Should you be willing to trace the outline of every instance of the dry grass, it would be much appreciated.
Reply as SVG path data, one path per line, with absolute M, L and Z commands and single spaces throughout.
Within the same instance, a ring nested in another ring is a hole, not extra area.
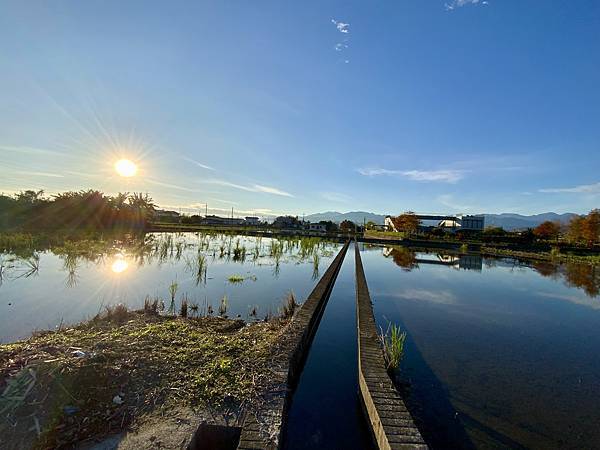
M 122 430 L 139 417 L 161 407 L 192 406 L 216 408 L 226 403 L 230 406 L 253 401 L 268 381 L 270 351 L 284 329 L 285 322 L 257 323 L 245 326 L 242 321 L 217 318 L 184 319 L 147 313 L 157 310 L 159 302 L 148 300 L 146 311 L 130 312 L 118 305 L 107 309 L 105 314 L 79 326 L 36 336 L 26 341 L 0 346 L 0 428 L 0 448 L 47 448 L 66 447 L 85 439 L 99 437 Z

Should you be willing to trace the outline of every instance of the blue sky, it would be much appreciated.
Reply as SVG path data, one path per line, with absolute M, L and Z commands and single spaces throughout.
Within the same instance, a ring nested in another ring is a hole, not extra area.
M 0 190 L 11 193 L 28 187 L 53 192 L 88 188 L 149 192 L 161 206 L 200 209 L 206 202 L 214 212 L 305 214 L 327 210 L 367 210 L 385 214 L 404 211 L 494 213 L 585 212 L 600 205 L 600 1 L 503 0 L 279 1 L 152 2 L 148 1 L 3 1 L 0 24 Z M 138 176 L 126 179 L 116 175 L 112 165 L 122 156 L 139 164 Z

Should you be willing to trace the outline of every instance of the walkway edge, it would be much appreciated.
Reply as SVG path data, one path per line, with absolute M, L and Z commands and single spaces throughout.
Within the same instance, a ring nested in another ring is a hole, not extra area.
M 271 387 L 265 396 L 263 406 L 260 411 L 248 412 L 243 422 L 240 440 L 237 449 L 242 450 L 273 450 L 281 447 L 285 426 L 286 418 L 292 395 L 302 371 L 310 347 L 349 246 L 349 241 L 347 241 L 300 308 L 296 312 L 287 330 L 273 352 L 275 356 L 272 362 L 273 376 Z
M 373 437 L 379 449 L 385 450 L 398 449 L 424 449 L 428 448 L 398 392 L 394 386 L 385 368 L 385 363 L 379 339 L 371 300 L 358 246 L 355 246 L 357 320 L 359 393 L 367 421 L 372 431 Z

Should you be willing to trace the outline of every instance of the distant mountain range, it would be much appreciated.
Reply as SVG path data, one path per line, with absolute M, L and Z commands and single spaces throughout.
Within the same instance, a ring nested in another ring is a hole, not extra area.
M 501 227 L 507 230 L 511 230 L 532 228 L 547 220 L 566 223 L 577 214 L 571 213 L 558 214 L 551 212 L 533 215 L 524 215 L 508 213 L 496 214 L 484 214 L 485 218 L 485 226 L 492 226 Z M 355 211 L 343 213 L 332 211 L 327 212 L 312 214 L 304 218 L 312 222 L 317 222 L 322 220 L 331 221 L 338 223 L 344 220 L 349 220 L 356 223 L 361 223 L 371 221 L 380 224 L 384 224 L 385 215 L 362 211 Z

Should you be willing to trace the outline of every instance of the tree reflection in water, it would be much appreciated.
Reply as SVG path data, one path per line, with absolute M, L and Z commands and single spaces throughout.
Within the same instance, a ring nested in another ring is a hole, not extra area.
M 581 288 L 590 297 L 597 297 L 600 293 L 600 267 L 590 264 L 574 262 L 567 262 L 563 264 L 554 264 L 548 261 L 540 261 L 532 264 L 532 267 L 541 275 L 545 277 L 559 278 L 563 278 L 567 286 Z
M 384 249 L 383 253 L 385 257 L 391 257 L 394 263 L 406 271 L 410 271 L 414 269 L 419 267 L 416 256 L 416 252 L 413 251 L 405 247 L 388 247 Z

